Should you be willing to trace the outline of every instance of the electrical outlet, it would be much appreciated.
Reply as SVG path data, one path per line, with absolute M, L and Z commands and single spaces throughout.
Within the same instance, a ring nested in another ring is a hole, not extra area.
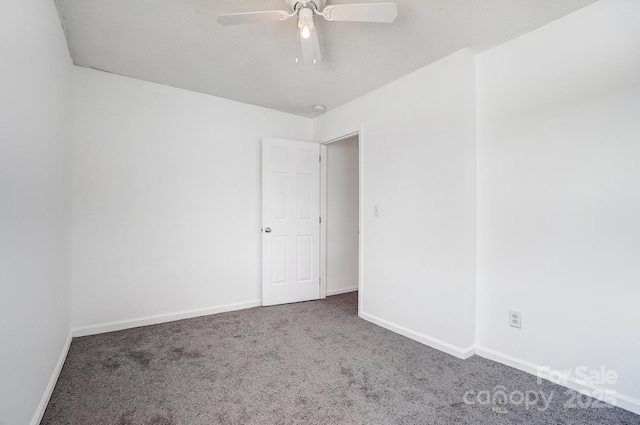
M 510 310 L 509 313 L 509 326 L 520 329 L 522 326 L 522 313 L 518 311 Z
M 373 210 L 373 216 L 375 217 L 379 217 L 379 207 L 378 205 L 374 205 Z

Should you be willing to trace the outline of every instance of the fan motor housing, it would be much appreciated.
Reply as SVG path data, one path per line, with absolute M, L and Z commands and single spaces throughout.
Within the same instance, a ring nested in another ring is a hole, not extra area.
M 319 12 L 323 11 L 324 8 L 326 4 L 326 0 L 308 0 L 304 1 L 298 0 L 286 0 L 287 3 L 289 7 L 292 11 L 296 10 L 296 8 L 300 3 L 303 7 L 310 3 L 312 3 Z

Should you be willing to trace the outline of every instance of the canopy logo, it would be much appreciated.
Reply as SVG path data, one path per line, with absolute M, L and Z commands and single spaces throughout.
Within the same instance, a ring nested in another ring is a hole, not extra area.
M 588 408 L 613 408 L 616 404 L 616 392 L 602 387 L 614 385 L 618 382 L 618 373 L 603 366 L 597 369 L 591 369 L 585 366 L 579 366 L 571 370 L 554 370 L 549 367 L 538 367 L 537 372 L 537 386 L 545 385 L 545 380 L 566 387 L 570 384 L 579 385 L 584 387 L 579 391 L 568 389 L 556 396 L 555 404 L 562 404 L 565 409 Z M 465 392 L 463 396 L 464 403 L 468 405 L 475 405 L 490 406 L 495 413 L 507 413 L 509 406 L 526 410 L 535 409 L 542 412 L 548 410 L 556 395 L 556 390 L 550 388 L 547 382 L 543 392 L 539 386 L 537 390 L 531 388 L 524 390 L 517 390 L 509 391 L 505 386 L 499 385 L 490 390 L 475 391 L 471 390 Z
M 564 393 L 570 397 L 564 404 L 564 408 L 607 408 L 616 406 L 616 391 L 601 387 L 615 385 L 618 381 L 618 373 L 614 370 L 607 369 L 603 364 L 598 369 L 591 369 L 586 366 L 579 366 L 574 369 L 560 370 L 555 370 L 549 367 L 537 367 L 537 384 L 542 385 L 544 378 L 558 385 L 567 386 L 570 382 L 587 387 L 576 392 L 572 390 L 567 391 Z

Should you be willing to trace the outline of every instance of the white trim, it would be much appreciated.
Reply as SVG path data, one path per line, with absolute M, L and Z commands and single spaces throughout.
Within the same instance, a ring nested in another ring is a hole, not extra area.
M 359 291 L 357 286 L 353 286 L 353 287 L 339 289 L 328 291 L 326 291 L 326 296 L 330 296 Z
M 353 131 L 341 136 L 327 140 L 320 142 L 321 145 L 326 145 L 344 140 L 350 139 L 350 138 L 359 136 L 361 132 L 361 131 L 357 129 Z
M 157 324 L 197 317 L 246 309 L 261 306 L 263 301 L 259 300 L 247 301 L 249 302 L 235 303 L 201 309 L 190 310 L 181 312 L 150 316 L 140 318 L 110 322 L 102 324 L 93 325 L 75 328 L 72 331 L 72 335 L 76 337 L 92 335 Z
M 32 425 L 39 425 L 44 415 L 47 406 L 51 397 L 67 356 L 72 340 L 72 333 L 69 332 L 61 353 L 53 372 L 34 415 L 30 423 Z
M 640 400 L 631 397 L 623 394 L 617 393 L 616 396 L 616 406 L 636 414 L 640 416 Z
M 575 376 L 563 374 L 558 371 L 554 371 L 554 376 L 551 380 L 551 375 L 545 371 L 542 367 L 533 363 L 481 346 L 476 346 L 475 351 L 477 355 L 506 365 L 556 383 L 560 381 L 559 385 L 580 392 L 587 392 L 592 395 L 594 390 L 599 391 L 604 393 L 604 388 L 594 385 L 578 381 Z M 640 415 L 640 400 L 631 397 L 617 392 L 614 397 L 616 401 L 615 406 Z
M 467 359 L 475 354 L 475 350 L 474 346 L 463 348 L 458 347 L 446 342 L 437 339 L 408 329 L 404 327 L 366 313 L 360 312 L 359 316 L 363 319 L 382 327 L 426 345 L 461 359 Z
M 365 134 L 364 124 L 361 124 L 358 133 L 359 165 L 359 247 L 358 270 L 358 313 L 363 312 L 364 288 L 364 236 L 365 232 L 364 225 L 365 212 L 364 203 L 364 181 L 365 183 L 364 174 L 365 169 L 364 164 Z
M 321 216 L 320 231 L 320 300 L 331 294 L 327 294 L 327 219 L 327 205 L 328 163 L 327 158 L 328 150 L 326 144 L 320 144 L 320 155 L 322 159 L 320 163 L 320 216 Z
M 537 365 L 502 353 L 500 353 L 482 346 L 476 346 L 476 354 L 481 357 L 489 359 L 517 369 L 535 375 L 537 372 Z

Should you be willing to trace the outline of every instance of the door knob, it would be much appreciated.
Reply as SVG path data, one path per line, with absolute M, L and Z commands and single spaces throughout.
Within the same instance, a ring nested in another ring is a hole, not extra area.
M 270 227 L 266 227 L 264 230 L 264 232 L 268 233 L 272 233 L 270 232 L 272 231 Z

